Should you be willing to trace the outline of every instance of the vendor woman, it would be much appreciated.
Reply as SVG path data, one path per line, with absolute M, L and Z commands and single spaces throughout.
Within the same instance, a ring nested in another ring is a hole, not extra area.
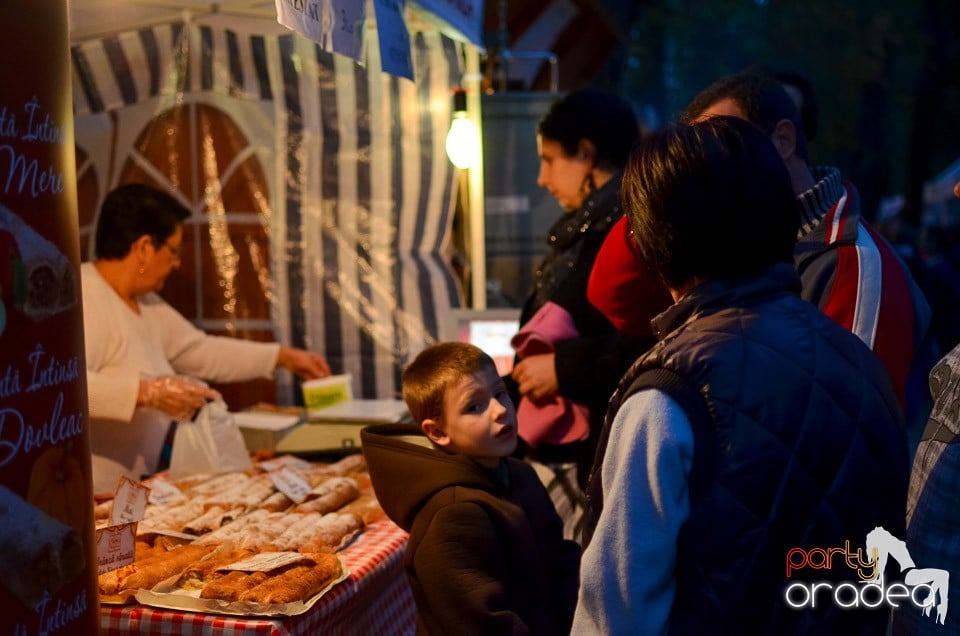
M 182 223 L 190 212 L 171 196 L 146 185 L 128 183 L 108 194 L 101 208 L 95 236 L 96 260 L 81 266 L 91 439 L 95 492 L 113 492 L 122 474 L 136 480 L 157 470 L 161 451 L 172 420 L 188 418 L 207 400 L 219 395 L 197 379 L 227 383 L 271 376 L 280 365 L 307 380 L 331 374 L 325 358 L 308 351 L 283 346 L 204 334 L 157 295 L 171 271 L 179 266 L 183 237 Z

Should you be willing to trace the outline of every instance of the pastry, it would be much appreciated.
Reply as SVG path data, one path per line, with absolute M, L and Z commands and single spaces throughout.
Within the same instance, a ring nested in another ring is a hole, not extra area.
M 280 604 L 307 600 L 320 592 L 342 573 L 342 567 L 338 558 L 332 554 L 306 554 L 306 561 L 301 561 L 270 575 L 266 580 L 239 596 L 239 601 L 263 604 Z
M 134 563 L 135 572 L 120 581 L 120 589 L 150 589 L 158 583 L 179 573 L 188 566 L 214 550 L 214 546 L 190 544 L 177 547 L 163 555 L 152 559 L 144 563 Z
M 336 510 L 356 498 L 359 494 L 359 489 L 356 481 L 348 477 L 333 477 L 316 486 L 308 495 L 308 499 L 293 509 L 298 512 L 313 512 L 326 513 Z
M 268 579 L 268 573 L 260 571 L 249 573 L 241 571 L 231 571 L 203 586 L 200 595 L 200 599 L 216 599 L 230 602 L 237 601 L 241 595 L 252 589 L 258 584 Z
M 227 574 L 219 569 L 252 556 L 257 552 L 252 549 L 227 549 L 212 553 L 205 559 L 184 569 L 177 583 L 180 588 L 188 590 L 202 589 L 205 585 Z

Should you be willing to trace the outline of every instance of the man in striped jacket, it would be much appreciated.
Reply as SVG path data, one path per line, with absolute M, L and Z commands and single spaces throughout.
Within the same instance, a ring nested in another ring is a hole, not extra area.
M 930 307 L 911 274 L 889 243 L 861 218 L 859 195 L 852 183 L 842 180 L 838 169 L 831 167 L 809 167 L 806 140 L 797 106 L 780 83 L 772 77 L 756 72 L 743 72 L 721 78 L 698 94 L 683 113 L 682 120 L 689 123 L 720 115 L 740 117 L 757 125 L 771 138 L 788 169 L 797 199 L 801 222 L 793 259 L 802 280 L 802 297 L 817 305 L 836 322 L 854 333 L 876 353 L 888 371 L 898 398 L 906 413 L 908 423 L 925 414 L 921 411 L 923 382 L 913 394 L 907 389 L 912 370 L 922 380 L 937 358 L 934 341 L 928 334 L 931 317 Z

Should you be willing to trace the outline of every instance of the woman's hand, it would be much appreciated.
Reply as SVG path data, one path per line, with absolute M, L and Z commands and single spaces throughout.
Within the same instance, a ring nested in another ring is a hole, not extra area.
M 204 405 L 206 401 L 221 399 L 221 395 L 203 383 L 188 377 L 180 376 L 166 376 L 141 380 L 138 396 L 137 405 L 155 408 L 164 412 L 179 420 L 188 420 L 192 418 L 196 411 Z
M 307 380 L 331 376 L 331 371 L 325 359 L 318 354 L 306 350 L 281 346 L 276 365 L 281 366 Z
M 553 396 L 558 393 L 559 387 L 555 367 L 555 353 L 546 353 L 527 357 L 520 360 L 515 366 L 511 376 L 517 382 L 521 395 L 535 401 Z

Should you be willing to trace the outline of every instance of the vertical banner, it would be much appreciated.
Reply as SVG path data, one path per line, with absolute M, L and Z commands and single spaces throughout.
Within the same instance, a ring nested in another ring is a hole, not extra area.
M 98 630 L 97 566 L 93 540 L 92 495 L 82 317 L 79 282 L 79 243 L 67 7 L 66 0 L 8 0 L 0 7 L 0 60 L 0 175 L 0 602 L 3 633 L 16 635 L 95 634 Z
M 382 71 L 394 75 L 412 80 L 414 79 L 409 33 L 404 17 L 405 0 L 374 0 L 374 6 L 378 38 L 380 49 Z
M 453 2 L 446 0 L 414 0 L 416 4 L 423 8 L 429 13 L 441 19 L 454 29 L 461 39 L 465 39 L 480 49 L 484 49 L 483 30 L 484 5 L 483 0 L 460 0 Z

